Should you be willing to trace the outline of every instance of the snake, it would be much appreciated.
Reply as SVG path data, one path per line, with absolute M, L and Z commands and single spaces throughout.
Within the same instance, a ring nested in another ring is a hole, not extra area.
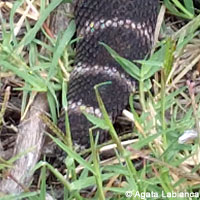
M 98 90 L 108 114 L 113 123 L 126 107 L 128 105 L 130 93 L 137 89 L 137 81 L 125 71 L 100 42 L 102 42 L 107 45 L 115 51 L 122 57 L 131 61 L 144 59 L 149 54 L 154 42 L 154 35 L 158 13 L 159 0 L 75 0 L 74 9 L 77 37 L 79 39 L 76 45 L 76 49 L 75 66 L 70 75 L 69 85 L 67 94 L 68 104 L 68 117 L 72 139 L 75 144 L 85 147 L 89 147 L 90 143 L 89 134 L 89 129 L 92 125 L 82 112 L 82 108 L 85 108 L 86 112 L 102 119 L 102 113 L 99 107 L 95 93 L 94 86 L 104 82 L 109 82 L 112 84 L 105 84 L 98 88 Z M 109 133 L 105 131 L 101 131 L 99 135 L 99 143 L 106 141 L 109 137 Z M 65 129 L 65 118 L 62 114 L 58 121 L 58 126 L 64 133 Z

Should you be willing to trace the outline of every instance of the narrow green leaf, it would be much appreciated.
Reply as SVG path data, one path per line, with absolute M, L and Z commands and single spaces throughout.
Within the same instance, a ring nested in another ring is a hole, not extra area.
M 74 190 L 79 190 L 84 189 L 91 186 L 96 185 L 95 177 L 93 176 L 89 177 L 84 178 L 84 180 L 81 179 L 73 182 L 71 184 L 71 188 Z M 105 173 L 107 174 L 102 174 L 102 181 L 105 181 L 109 179 L 114 176 L 114 173 Z
M 151 135 L 145 138 L 144 138 L 136 143 L 137 144 L 132 145 L 134 149 L 138 149 L 139 150 L 146 145 L 147 145 L 152 142 L 154 141 L 152 140 L 154 140 L 162 134 L 160 133 L 156 133 L 158 134 Z
M 114 59 L 122 66 L 124 70 L 134 78 L 137 80 L 139 80 L 140 75 L 140 71 L 139 67 L 130 61 L 120 56 L 112 49 L 107 45 L 101 42 L 99 43 L 104 46 Z
M 35 37 L 37 33 L 40 29 L 42 26 L 44 22 L 50 14 L 62 1 L 63 0 L 53 0 L 43 12 L 33 28 L 28 31 L 24 38 L 23 38 L 19 44 L 19 47 L 24 46 L 30 43 Z
M 5 68 L 12 71 L 17 75 L 23 79 L 27 82 L 32 86 L 36 88 L 40 91 L 46 91 L 46 87 L 44 82 L 43 82 L 42 78 L 36 75 L 37 74 L 32 74 L 30 75 L 28 71 L 24 69 L 19 69 L 13 65 L 6 61 L 0 60 L 0 65 Z
M 82 112 L 90 122 L 96 126 L 96 128 L 100 128 L 104 130 L 109 130 L 109 126 L 108 128 L 107 124 L 104 119 L 99 118 L 93 115 L 86 112 L 87 111 L 82 111 Z
M 73 151 L 58 139 L 54 137 L 49 134 L 47 135 L 62 149 L 71 157 L 73 158 L 80 164 L 86 168 L 90 171 L 95 175 L 95 171 L 94 171 L 92 166 L 78 154 L 74 151 Z
M 47 174 L 45 173 L 47 173 L 46 168 L 46 166 L 43 166 L 41 170 L 41 184 L 40 195 L 40 199 L 45 199 L 46 197 L 46 186 L 47 188 L 46 182 L 46 178 Z
M 195 12 L 195 10 L 193 0 L 184 0 L 184 4 L 188 11 L 194 16 Z
M 52 62 L 52 64 L 49 71 L 48 76 L 47 82 L 48 81 L 56 74 L 58 61 L 62 54 L 66 46 L 67 45 L 68 45 L 72 38 L 75 32 L 75 24 L 74 20 L 72 20 L 69 25 L 67 29 L 65 31 L 62 37 L 59 42 L 58 46 L 57 47 L 54 51 Z
M 53 97 L 51 92 L 49 91 L 47 91 L 47 98 L 51 114 L 52 118 L 54 123 L 57 124 L 57 118 L 56 107 L 55 100 L 55 96 Z

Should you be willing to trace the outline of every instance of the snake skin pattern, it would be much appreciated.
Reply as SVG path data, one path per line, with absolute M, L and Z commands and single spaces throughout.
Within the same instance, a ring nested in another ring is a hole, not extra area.
M 134 91 L 136 86 L 136 81 L 127 74 L 120 65 L 116 62 L 99 42 L 103 42 L 108 45 L 113 49 L 121 56 L 130 60 L 143 59 L 150 51 L 154 38 L 154 31 L 156 23 L 158 11 L 158 0 L 78 0 L 75 4 L 75 15 L 77 30 L 77 36 L 81 38 L 77 44 L 77 51 L 75 64 L 75 68 L 71 74 L 69 83 L 68 100 L 69 104 L 68 111 L 71 131 L 73 142 L 82 146 L 89 147 L 89 139 L 88 130 L 91 125 L 80 110 L 81 106 L 87 106 L 87 112 L 95 115 L 101 118 L 101 113 L 96 98 L 94 88 L 95 85 L 109 80 L 113 83 L 99 87 L 99 91 L 105 106 L 110 117 L 114 122 L 116 118 L 128 104 L 130 92 Z M 99 140 L 101 142 L 107 140 L 109 134 L 105 132 L 101 132 Z M 62 115 L 59 120 L 58 126 L 64 131 L 64 118 Z

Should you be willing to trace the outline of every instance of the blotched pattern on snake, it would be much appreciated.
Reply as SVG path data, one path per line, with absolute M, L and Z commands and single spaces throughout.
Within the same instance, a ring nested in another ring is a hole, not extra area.
M 107 111 L 110 117 L 114 122 L 116 118 L 128 104 L 130 92 L 134 90 L 136 86 L 136 81 L 126 73 L 123 69 L 111 56 L 107 51 L 99 42 L 103 42 L 112 48 L 121 56 L 130 60 L 144 59 L 151 49 L 154 38 L 154 32 L 157 19 L 158 9 L 158 0 L 78 0 L 75 4 L 75 17 L 77 29 L 77 37 L 82 38 L 77 42 L 76 53 L 75 67 L 70 76 L 68 95 L 67 97 L 69 103 L 68 112 L 72 138 L 74 143 L 88 147 L 89 143 L 89 137 L 88 130 L 91 125 L 82 113 L 80 109 L 81 106 L 86 106 L 88 112 L 101 118 L 101 113 L 95 96 L 94 85 L 108 81 L 113 82 L 98 88 Z M 61 116 L 57 125 L 65 132 L 65 128 L 64 116 Z M 108 138 L 108 133 L 104 132 L 100 134 L 99 141 L 102 142 Z

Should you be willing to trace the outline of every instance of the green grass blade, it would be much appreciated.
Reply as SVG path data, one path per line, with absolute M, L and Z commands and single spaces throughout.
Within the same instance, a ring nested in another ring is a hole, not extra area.
M 96 174 L 94 170 L 93 171 L 93 167 L 80 156 L 76 152 L 72 150 L 59 140 L 60 139 L 55 138 L 52 136 L 48 134 L 51 139 L 63 150 L 71 157 L 77 161 L 79 163 L 90 171 L 95 175 Z
M 15 53 L 17 50 L 18 52 L 20 47 L 21 49 L 21 47 L 29 44 L 35 37 L 37 33 L 40 29 L 42 26 L 42 25 L 50 14 L 62 1 L 63 0 L 53 0 L 43 12 L 33 28 L 29 30 L 25 36 L 20 42 L 17 49 L 16 48 Z M 19 54 L 22 51 L 20 50 L 20 52 L 19 52 L 15 54 Z
M 64 33 L 62 38 L 60 40 L 58 45 L 54 51 L 52 62 L 52 64 L 49 71 L 48 76 L 47 82 L 48 81 L 55 75 L 57 70 L 56 71 L 56 67 L 58 63 L 58 61 L 62 54 L 66 46 L 67 45 L 68 45 L 72 38 L 75 32 L 75 24 L 74 20 L 72 21 L 71 21 L 68 27 Z
M 140 74 L 140 70 L 137 65 L 136 65 L 130 61 L 120 56 L 112 49 L 107 45 L 101 42 L 99 43 L 104 46 L 106 49 L 111 55 L 121 66 L 124 70 L 134 78 L 137 80 L 139 80 Z

